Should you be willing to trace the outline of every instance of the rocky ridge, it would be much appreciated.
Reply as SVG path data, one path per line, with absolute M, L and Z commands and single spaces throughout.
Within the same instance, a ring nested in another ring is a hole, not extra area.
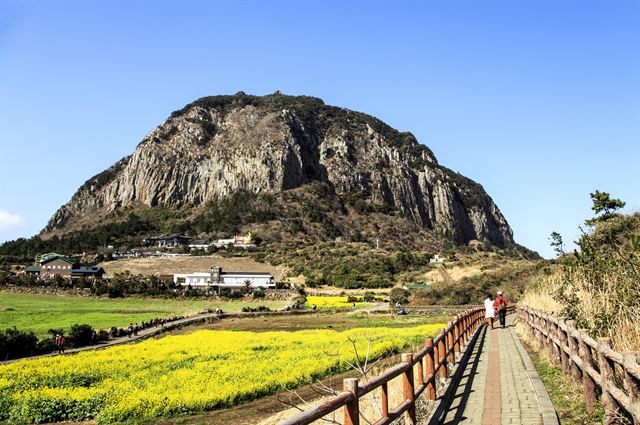
M 132 154 L 87 181 L 54 215 L 43 233 L 77 228 L 91 216 L 105 216 L 112 212 L 132 207 L 163 207 L 175 209 L 199 208 L 208 201 L 221 199 L 241 190 L 253 193 L 277 193 L 318 183 L 327 184 L 340 198 L 355 194 L 366 202 L 387 206 L 409 220 L 457 243 L 465 243 L 477 239 L 501 247 L 513 244 L 512 230 L 496 205 L 479 184 L 439 164 L 432 152 L 409 133 L 398 132 L 374 117 L 346 109 L 325 105 L 319 98 L 286 96 L 279 93 L 261 97 L 239 93 L 232 96 L 204 97 L 175 112 L 162 124 L 145 137 Z

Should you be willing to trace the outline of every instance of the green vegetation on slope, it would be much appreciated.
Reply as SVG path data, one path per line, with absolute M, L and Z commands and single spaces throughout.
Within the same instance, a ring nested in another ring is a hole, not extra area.
M 424 267 L 429 263 L 431 254 L 411 252 L 391 252 L 384 250 L 371 248 L 368 244 L 324 242 L 305 246 L 282 246 L 255 253 L 254 258 L 268 262 L 275 265 L 284 264 L 290 267 L 292 276 L 303 275 L 306 279 L 306 285 L 312 287 L 327 285 L 350 289 L 359 288 L 386 288 L 394 285 L 400 273 Z
M 597 223 L 590 233 L 586 233 L 579 239 L 580 252 L 565 255 L 558 260 L 553 274 L 541 276 L 528 288 L 522 302 L 532 307 L 551 312 L 576 321 L 579 328 L 588 328 L 593 337 L 610 336 L 619 351 L 640 349 L 640 329 L 637 324 L 640 323 L 640 212 L 629 215 L 619 215 Z

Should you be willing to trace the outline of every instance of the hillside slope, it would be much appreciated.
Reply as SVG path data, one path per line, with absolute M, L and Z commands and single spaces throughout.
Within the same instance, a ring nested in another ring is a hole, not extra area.
M 321 223 L 320 238 L 355 237 L 348 229 L 381 227 L 390 222 L 421 238 L 446 239 L 462 244 L 477 239 L 501 247 L 513 245 L 512 231 L 498 208 L 480 185 L 440 165 L 431 151 L 408 133 L 401 133 L 369 115 L 326 105 L 318 98 L 285 96 L 279 93 L 261 97 L 240 94 L 202 98 L 175 112 L 140 143 L 132 154 L 90 179 L 54 214 L 41 235 L 46 238 L 125 219 L 127 213 L 156 208 L 177 212 L 171 217 L 187 223 L 178 229 L 205 234 L 217 230 L 215 226 L 201 225 L 212 210 L 234 194 L 247 193 L 251 207 L 262 204 L 264 214 L 254 217 L 244 214 L 236 224 L 242 225 L 292 220 L 302 213 L 312 219 L 302 222 L 302 227 L 313 227 L 309 223 Z M 289 192 L 310 201 L 303 205 L 290 200 Z M 300 225 L 288 226 L 288 234 L 296 234 Z M 371 238 L 380 229 L 370 229 Z M 414 238 L 408 246 L 419 244 Z

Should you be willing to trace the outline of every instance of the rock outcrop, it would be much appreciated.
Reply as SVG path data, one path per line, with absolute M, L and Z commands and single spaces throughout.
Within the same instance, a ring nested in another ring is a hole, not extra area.
M 319 181 L 331 185 L 339 196 L 356 194 L 366 201 L 391 207 L 410 220 L 458 243 L 465 243 L 473 239 L 486 240 L 499 247 L 513 243 L 512 231 L 498 208 L 480 185 L 440 165 L 433 154 L 426 146 L 419 144 L 412 134 L 398 132 L 377 119 L 362 113 L 325 105 L 320 99 L 276 94 L 260 97 L 239 93 L 232 96 L 219 96 L 202 98 L 173 113 L 165 122 L 145 137 L 132 154 L 86 182 L 50 220 L 45 230 L 64 229 L 97 212 L 106 213 L 132 206 L 179 208 L 197 207 L 209 200 L 223 198 L 240 189 L 255 193 L 276 193 Z

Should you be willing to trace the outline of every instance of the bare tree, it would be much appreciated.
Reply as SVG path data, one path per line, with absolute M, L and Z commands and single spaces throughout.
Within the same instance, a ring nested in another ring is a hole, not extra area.
M 357 347 L 357 339 L 347 338 L 352 347 L 350 352 L 353 356 L 344 357 L 337 351 L 334 353 L 323 353 L 328 356 L 338 358 L 340 362 L 345 364 L 352 370 L 357 372 L 360 379 L 364 381 L 368 380 L 372 372 L 380 362 L 389 357 L 384 356 L 372 361 L 371 356 L 372 343 L 381 338 L 367 339 L 367 347 L 365 353 L 361 354 Z M 289 389 L 285 387 L 285 389 L 289 395 L 289 399 L 285 400 L 278 396 L 277 398 L 279 402 L 288 407 L 297 409 L 301 412 L 306 410 L 313 405 L 307 400 L 296 390 Z M 319 380 L 316 381 L 307 383 L 309 387 L 317 397 L 337 396 L 340 392 Z M 370 393 L 372 407 L 373 405 L 380 417 L 382 414 L 381 403 L 374 391 Z M 325 417 L 321 419 L 327 423 L 340 424 L 336 419 L 336 412 L 332 412 L 333 417 Z M 364 416 L 361 410 L 360 416 L 363 421 L 370 425 L 375 422 Z

